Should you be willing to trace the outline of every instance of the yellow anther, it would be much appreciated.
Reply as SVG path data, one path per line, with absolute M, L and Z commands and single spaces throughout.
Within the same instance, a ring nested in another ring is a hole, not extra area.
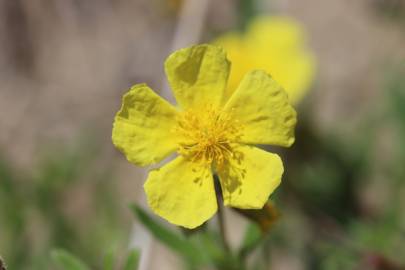
M 241 125 L 227 113 L 212 106 L 206 106 L 197 110 L 187 110 L 180 115 L 177 120 L 178 125 L 175 130 L 179 139 L 178 143 L 179 147 L 178 152 L 192 161 L 214 166 L 221 167 L 224 163 L 232 154 L 232 145 L 241 134 Z

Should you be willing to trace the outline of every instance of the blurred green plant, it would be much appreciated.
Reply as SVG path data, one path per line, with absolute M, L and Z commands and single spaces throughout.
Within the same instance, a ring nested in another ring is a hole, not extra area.
M 190 270 L 201 269 L 205 267 L 212 267 L 223 270 L 236 270 L 251 269 L 248 264 L 247 258 L 250 253 L 263 242 L 268 231 L 260 230 L 259 223 L 268 217 L 270 219 L 276 218 L 273 216 L 260 215 L 261 219 L 247 227 L 244 238 L 240 246 L 235 250 L 228 250 L 223 244 L 223 242 L 219 241 L 220 237 L 219 232 L 212 229 L 205 225 L 193 230 L 183 230 L 184 234 L 172 230 L 162 225 L 153 218 L 145 211 L 140 207 L 132 204 L 131 208 L 138 221 L 144 225 L 155 238 L 170 249 L 178 254 L 184 261 L 185 268 Z M 257 215 L 258 210 L 243 210 L 246 212 L 252 211 Z M 271 224 L 275 220 L 267 220 Z M 238 208 L 233 210 L 240 211 Z
M 238 16 L 238 26 L 240 30 L 244 31 L 253 17 L 257 15 L 258 11 L 257 4 L 258 0 L 238 0 L 238 9 L 237 9 L 239 13 Z
M 52 251 L 51 256 L 55 264 L 62 270 L 89 270 L 92 268 L 83 261 L 74 255 L 62 249 L 57 249 Z M 140 253 L 137 249 L 132 249 L 128 254 L 123 265 L 118 269 L 125 270 L 137 270 L 139 265 Z M 116 259 L 114 257 L 114 253 L 111 251 L 106 254 L 102 267 L 103 270 L 113 270 L 118 268 L 115 267 L 116 263 Z
M 374 8 L 377 12 L 386 18 L 396 21 L 400 23 L 404 26 L 405 20 L 404 21 L 405 9 L 405 1 L 403 0 L 371 0 L 370 3 Z
M 79 139 L 77 143 L 56 148 L 50 148 L 42 154 L 39 162 L 32 170 L 22 171 L 14 167 L 4 159 L 0 159 L 0 249 L 5 260 L 10 269 L 48 269 L 49 258 L 49 251 L 53 247 L 60 247 L 74 252 L 88 259 L 91 266 L 98 265 L 98 246 L 114 246 L 122 239 L 126 240 L 122 228 L 122 219 L 119 213 L 116 187 L 112 178 L 113 166 L 99 163 L 103 161 L 96 158 L 99 152 L 97 144 L 88 139 Z
M 90 267 L 89 267 L 82 261 L 78 258 L 64 250 L 54 250 L 51 255 L 54 262 L 58 265 L 59 265 L 61 269 L 66 270 L 90 270 Z

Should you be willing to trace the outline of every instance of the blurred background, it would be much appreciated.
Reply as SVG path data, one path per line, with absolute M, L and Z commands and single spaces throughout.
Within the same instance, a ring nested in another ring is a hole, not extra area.
M 131 246 L 141 253 L 139 269 L 258 269 L 290 270 L 313 269 L 405 269 L 405 0 L 306 0 L 220 0 L 0 0 L 0 255 L 10 269 L 85 269 L 60 267 L 55 250 L 72 254 L 93 269 L 121 269 Z M 146 170 L 129 164 L 111 143 L 112 121 L 121 104 L 121 97 L 131 85 L 144 82 L 170 100 L 163 70 L 164 59 L 175 49 L 202 42 L 218 43 L 229 50 L 234 69 L 263 67 L 286 87 L 298 112 L 296 143 L 290 149 L 276 149 L 282 156 L 286 170 L 282 184 L 271 198 L 270 218 L 226 209 L 227 236 L 234 252 L 228 252 L 218 245 L 215 220 L 197 232 L 183 232 L 148 213 L 142 186 L 146 176 Z M 273 26 L 259 26 L 257 18 L 284 18 Z M 199 253 L 190 259 L 189 244 Z M 117 267 L 106 268 L 106 260 Z M 132 212 L 129 206 L 134 203 L 138 206 Z

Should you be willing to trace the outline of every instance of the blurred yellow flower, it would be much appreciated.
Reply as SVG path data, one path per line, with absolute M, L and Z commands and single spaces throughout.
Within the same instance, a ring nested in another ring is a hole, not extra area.
M 227 93 L 230 96 L 247 71 L 259 68 L 264 70 L 272 75 L 276 81 L 280 83 L 286 90 L 292 103 L 298 103 L 308 90 L 313 80 L 315 71 L 315 62 L 312 53 L 305 47 L 306 39 L 305 34 L 299 23 L 287 17 L 275 16 L 265 16 L 255 18 L 249 25 L 245 34 L 234 32 L 225 34 L 213 42 L 221 46 L 228 52 L 228 56 L 232 64 L 232 70 L 229 81 Z
M 157 163 L 177 151 L 177 157 L 160 168 L 151 171 L 144 186 L 150 207 L 159 215 L 172 223 L 189 228 L 197 227 L 214 215 L 217 210 L 217 200 L 214 186 L 213 173 L 219 176 L 225 205 L 246 209 L 262 208 L 269 196 L 280 183 L 283 170 L 282 160 L 278 156 L 250 145 L 257 144 L 271 144 L 289 147 L 294 141 L 294 129 L 296 122 L 296 113 L 289 104 L 286 92 L 266 72 L 258 70 L 247 73 L 234 93 L 229 99 L 224 95 L 230 69 L 230 64 L 223 49 L 213 45 L 198 45 L 176 51 L 168 57 L 165 63 L 166 76 L 177 100 L 178 108 L 173 106 L 161 98 L 144 84 L 136 84 L 124 95 L 122 107 L 115 117 L 112 135 L 113 144 L 124 153 L 129 161 L 137 165 L 144 166 Z

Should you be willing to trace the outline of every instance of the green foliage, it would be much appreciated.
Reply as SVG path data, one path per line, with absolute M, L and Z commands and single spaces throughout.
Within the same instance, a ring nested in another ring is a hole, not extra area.
M 353 270 L 358 269 L 358 259 L 355 253 L 350 250 L 336 246 L 326 245 L 320 252 L 326 254 L 320 260 L 320 264 L 319 269 L 328 270 L 338 270 L 342 269 L 349 270 Z
M 123 268 L 123 270 L 135 270 L 138 268 L 140 256 L 140 252 L 137 250 L 131 250 L 127 258 L 126 262 Z
M 62 270 L 90 270 L 91 268 L 83 261 L 74 255 L 65 250 L 61 249 L 56 249 L 51 252 L 51 257 L 55 264 Z M 126 258 L 125 263 L 120 269 L 125 270 L 137 270 L 139 265 L 140 253 L 138 250 L 134 249 L 129 252 Z M 112 248 L 106 255 L 103 261 L 102 269 L 107 270 L 112 270 L 116 269 L 114 266 L 116 259 L 112 250 Z
M 239 27 L 241 30 L 245 30 L 251 20 L 257 13 L 257 0 L 238 0 L 239 21 L 238 22 Z
M 103 260 L 103 270 L 114 270 L 114 253 L 114 249 L 109 249 L 106 253 Z
M 96 145 L 85 139 L 73 145 L 66 145 L 65 147 L 51 148 L 40 156 L 38 164 L 32 170 L 26 171 L 13 167 L 7 160 L 0 158 L 0 249 L 5 260 L 11 269 L 23 270 L 28 269 L 41 270 L 48 269 L 48 262 L 49 250 L 56 246 L 73 252 L 85 258 L 89 265 L 93 266 L 98 264 L 98 246 L 112 246 L 124 236 L 120 220 L 115 189 L 116 182 L 111 180 L 113 170 L 111 166 L 99 165 L 100 161 L 96 158 L 98 151 Z M 78 201 L 76 196 L 83 187 L 88 189 L 85 208 L 88 221 L 84 224 L 71 213 L 66 211 L 67 207 Z
M 203 229 L 192 234 L 187 238 L 180 234 L 161 225 L 141 208 L 133 204 L 131 207 L 136 217 L 149 231 L 156 239 L 178 254 L 184 259 L 185 264 L 188 269 L 199 269 L 204 266 L 210 266 L 217 265 L 219 269 L 237 269 L 235 268 L 231 268 L 235 261 L 233 257 L 224 250 L 220 243 L 218 234 Z
M 384 17 L 390 20 L 392 20 L 392 22 L 397 22 L 400 26 L 404 27 L 405 23 L 404 17 L 405 13 L 405 2 L 401 0 L 373 0 L 369 2 L 374 6 L 374 7 L 377 12 Z
M 246 256 L 258 246 L 263 240 L 263 234 L 262 232 L 256 224 L 250 224 L 246 229 L 243 241 L 240 248 L 239 254 L 241 258 L 245 257 Z
M 393 120 L 396 128 L 399 133 L 399 138 L 405 138 L 405 75 L 405 61 L 396 65 L 386 76 L 385 87 L 388 91 L 388 111 L 387 118 Z M 405 159 L 405 140 L 398 140 L 399 145 L 398 150 L 399 150 L 400 160 Z
M 90 270 L 90 269 L 86 264 L 76 257 L 68 252 L 63 250 L 54 250 L 51 255 L 52 258 L 55 263 L 63 270 Z
M 132 205 L 131 208 L 134 213 L 138 219 L 149 231 L 149 232 L 161 242 L 174 251 L 175 251 L 181 256 L 191 265 L 197 264 L 201 263 L 204 258 L 201 257 L 200 250 L 191 242 L 187 239 L 181 236 L 181 235 L 170 230 L 161 225 L 152 218 L 141 208 L 136 205 Z

